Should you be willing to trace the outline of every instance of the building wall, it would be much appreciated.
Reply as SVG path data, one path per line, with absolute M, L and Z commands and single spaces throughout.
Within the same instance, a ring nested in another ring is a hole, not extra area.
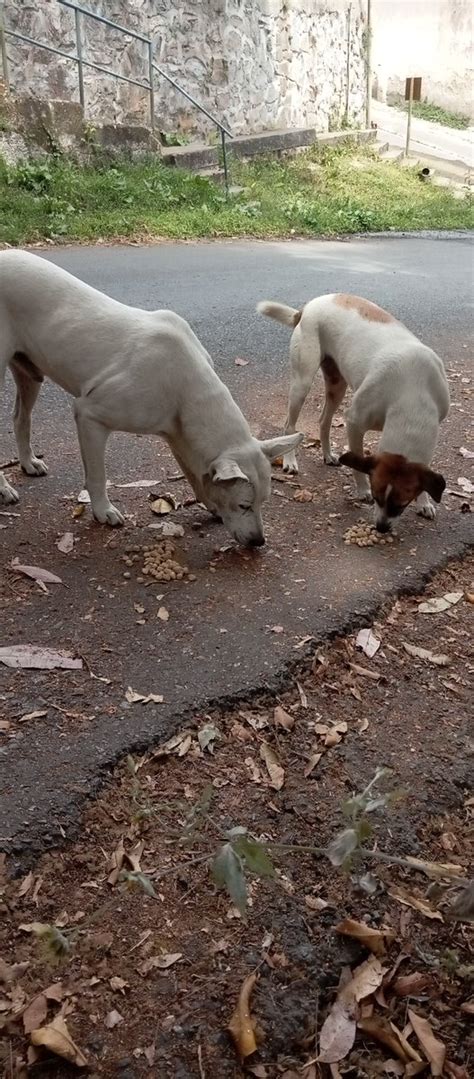
M 228 125 L 234 134 L 295 126 L 315 126 L 322 131 L 342 120 L 346 104 L 349 0 L 94 0 L 92 10 L 154 39 L 156 62 Z M 74 64 L 29 45 L 17 45 L 9 38 L 7 42 L 11 88 L 57 99 L 78 100 L 77 68 Z M 74 14 L 53 0 L 4 0 L 5 25 L 69 52 L 75 52 Z M 86 69 L 85 79 L 87 114 L 91 119 L 143 122 L 147 115 L 147 93 Z M 84 56 L 129 76 L 147 77 L 146 47 L 92 21 L 83 19 Z M 352 0 L 350 21 L 349 116 L 354 123 L 363 119 L 365 79 L 364 36 L 364 0 Z M 208 131 L 211 126 L 168 85 L 157 76 L 155 114 L 160 130 Z
M 373 0 L 373 39 L 372 54 L 376 96 L 383 100 L 388 96 L 404 93 L 405 77 L 422 76 L 422 96 L 431 102 L 465 115 L 474 116 L 474 58 L 473 47 L 474 5 L 472 0 Z

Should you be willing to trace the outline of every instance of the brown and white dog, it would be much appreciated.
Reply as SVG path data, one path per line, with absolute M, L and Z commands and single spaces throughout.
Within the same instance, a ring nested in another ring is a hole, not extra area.
M 437 513 L 432 500 L 439 503 L 445 488 L 445 479 L 430 468 L 441 421 L 446 417 L 449 407 L 449 391 L 443 363 L 436 353 L 422 343 L 401 323 L 390 314 L 370 301 L 353 295 L 331 294 L 312 299 L 300 311 L 281 304 L 266 301 L 258 304 L 257 311 L 293 328 L 290 348 L 291 378 L 285 433 L 294 432 L 297 420 L 318 368 L 322 369 L 325 385 L 325 402 L 320 418 L 320 435 L 324 460 L 327 465 L 345 464 L 353 468 L 358 498 L 375 504 L 375 524 L 380 531 L 388 531 L 391 523 L 413 500 L 420 515 L 433 519 Z M 334 414 L 344 397 L 348 385 L 355 392 L 346 416 L 349 451 L 338 458 L 331 449 L 330 430 Z M 382 431 L 377 453 L 363 456 L 364 433 L 372 430 Z M 287 472 L 298 472 L 296 453 L 292 451 L 284 456 L 283 467 Z

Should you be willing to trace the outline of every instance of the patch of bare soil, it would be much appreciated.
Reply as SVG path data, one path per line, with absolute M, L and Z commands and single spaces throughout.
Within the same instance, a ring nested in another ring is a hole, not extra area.
M 259 1079 L 431 1075 L 467 1079 L 474 1055 L 472 981 L 472 866 L 472 670 L 473 561 L 468 559 L 436 576 L 423 596 L 396 601 L 367 632 L 317 646 L 291 686 L 276 699 L 267 695 L 231 713 L 201 716 L 164 748 L 118 767 L 104 795 L 84 815 L 80 841 L 44 856 L 24 880 L 11 880 L 3 863 L 0 980 L 1 1057 L 6 1078 L 69 1076 L 84 1066 L 93 1077 L 181 1079 L 231 1079 L 248 1074 Z M 362 791 L 381 765 L 392 770 L 369 795 L 343 812 L 352 793 Z M 403 788 L 406 796 L 392 803 L 386 791 Z M 229 883 L 237 906 L 216 880 Z M 350 854 L 354 828 L 360 845 Z

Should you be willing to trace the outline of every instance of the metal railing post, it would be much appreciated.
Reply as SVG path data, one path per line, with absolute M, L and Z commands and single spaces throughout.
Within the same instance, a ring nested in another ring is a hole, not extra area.
M 82 45 L 81 24 L 81 13 L 76 7 L 74 10 L 75 20 L 76 50 L 78 61 L 78 69 L 79 91 L 80 103 L 83 109 L 85 108 L 84 78 Z
M 6 48 L 6 42 L 4 25 L 3 14 L 0 6 L 0 50 L 2 61 L 2 73 L 4 82 L 7 90 L 9 89 L 9 81 L 8 60 Z
M 229 193 L 228 170 L 227 156 L 226 139 L 226 134 L 225 130 L 221 126 L 220 131 L 221 135 L 222 153 L 223 160 L 224 178 L 226 196 L 228 199 Z
M 153 44 L 151 40 L 147 44 L 148 60 L 149 97 L 150 121 L 151 132 L 154 131 L 155 122 L 154 115 L 155 111 L 154 96 L 154 81 L 153 58 Z

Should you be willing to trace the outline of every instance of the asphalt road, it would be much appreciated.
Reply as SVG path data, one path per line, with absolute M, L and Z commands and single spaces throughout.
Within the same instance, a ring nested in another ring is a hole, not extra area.
M 20 517 L 0 516 L 4 568 L 0 594 L 3 611 L 2 643 L 30 643 L 72 648 L 85 659 L 83 672 L 16 672 L 0 669 L 0 845 L 24 865 L 43 847 L 73 833 L 81 807 L 119 757 L 150 745 L 209 708 L 279 684 L 287 672 L 318 639 L 368 621 L 384 600 L 398 591 L 416 589 L 436 567 L 465 550 L 472 537 L 472 515 L 460 513 L 463 500 L 447 495 L 435 525 L 408 511 L 400 523 L 400 543 L 368 551 L 342 545 L 342 532 L 359 516 L 347 473 L 324 468 L 317 448 L 304 451 L 300 483 L 316 492 L 315 503 L 294 503 L 295 487 L 277 480 L 267 514 L 267 547 L 259 554 L 228 552 L 226 533 L 195 506 L 179 509 L 172 518 L 186 527 L 178 552 L 196 577 L 195 582 L 147 585 L 122 562 L 128 545 L 150 543 L 154 536 L 146 490 L 114 490 L 113 497 L 131 517 L 126 528 L 116 535 L 95 525 L 87 514 L 73 519 L 71 499 L 83 484 L 70 407 L 61 390 L 46 386 L 35 414 L 35 446 L 50 463 L 49 477 L 34 481 L 9 471 L 21 491 Z M 436 462 L 452 486 L 471 466 L 458 452 L 472 440 L 472 341 L 473 265 L 469 237 L 375 237 L 345 242 L 234 243 L 56 249 L 45 256 L 118 299 L 145 308 L 171 307 L 189 320 L 258 433 L 271 435 L 281 430 L 285 409 L 289 331 L 254 314 L 259 299 L 279 299 L 298 306 L 320 292 L 347 291 L 366 296 L 392 311 L 444 357 L 451 382 L 453 405 L 438 447 Z M 166 450 L 151 439 L 117 435 L 109 453 L 109 478 L 119 484 L 152 477 L 158 493 L 189 494 Z M 18 578 L 7 566 L 13 557 L 57 572 L 64 582 L 44 592 L 33 582 Z M 0 413 L 0 461 L 14 458 L 10 386 Z M 163 694 L 163 705 L 128 705 L 124 699 L 127 685 L 142 693 Z M 315 431 L 320 388 L 303 413 L 301 430 Z M 57 538 L 70 529 L 76 537 L 74 551 L 66 556 L 56 549 Z M 166 623 L 156 617 L 160 604 L 170 612 Z M 339 426 L 334 442 L 342 449 L 345 431 Z M 235 366 L 236 356 L 249 360 L 247 367 Z M 21 722 L 22 716 L 38 711 L 45 714 Z

